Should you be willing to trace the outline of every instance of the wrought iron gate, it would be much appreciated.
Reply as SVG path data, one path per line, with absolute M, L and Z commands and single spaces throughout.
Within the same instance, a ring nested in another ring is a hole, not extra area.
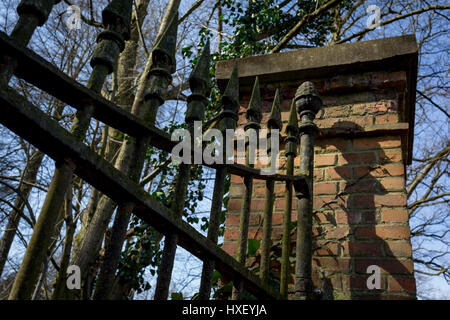
M 129 33 L 132 0 L 113 0 L 103 11 L 104 32 L 100 33 L 91 63 L 93 70 L 87 86 L 81 85 L 26 47 L 36 27 L 44 24 L 54 4 L 60 2 L 51 0 L 22 0 L 18 8 L 19 21 L 10 36 L 0 32 L 0 91 L 0 122 L 50 156 L 56 163 L 57 172 L 63 176 L 75 174 L 115 201 L 121 210 L 132 212 L 166 236 L 164 255 L 160 269 L 155 299 L 166 299 L 176 247 L 181 246 L 204 262 L 199 298 L 210 299 L 212 272 L 216 269 L 234 283 L 233 299 L 241 299 L 242 288 L 260 299 L 286 299 L 288 295 L 291 206 L 294 193 L 298 200 L 298 222 L 296 243 L 295 298 L 302 299 L 308 298 L 312 291 L 311 276 L 312 173 L 314 152 L 313 143 L 316 127 L 313 120 L 321 105 L 321 101 L 313 85 L 309 81 L 300 86 L 293 101 L 286 130 L 285 153 L 287 160 L 286 174 L 265 175 L 248 163 L 250 148 L 246 148 L 247 165 L 231 164 L 202 164 L 217 170 L 207 238 L 201 234 L 181 218 L 189 175 L 189 164 L 180 164 L 175 197 L 181 198 L 170 209 L 148 195 L 138 183 L 91 150 L 83 141 L 90 119 L 94 118 L 138 140 L 137 150 L 151 146 L 170 152 L 175 144 L 166 133 L 154 127 L 152 122 L 125 111 L 99 94 L 107 75 L 111 73 Z M 156 117 L 157 108 L 163 104 L 165 92 L 174 72 L 177 20 L 175 16 L 151 52 L 152 64 L 148 74 L 145 103 L 151 110 L 150 117 Z M 224 180 L 227 173 L 244 177 L 245 193 L 243 197 L 237 255 L 233 258 L 217 246 L 219 221 L 224 189 Z M 266 200 L 262 241 L 261 268 L 259 277 L 246 268 L 247 239 L 253 179 L 266 180 Z M 69 132 L 7 85 L 13 74 L 77 109 L 76 118 Z M 286 182 L 286 204 L 284 216 L 283 246 L 281 274 L 281 289 L 279 293 L 268 284 L 272 213 L 275 181 Z M 205 48 L 189 80 L 192 93 L 188 99 L 186 122 L 190 131 L 194 121 L 203 119 L 209 95 L 209 43 Z M 222 98 L 222 108 L 215 126 L 221 130 L 236 128 L 239 105 L 238 68 L 236 64 Z M 252 129 L 259 130 L 262 116 L 257 77 L 247 115 L 245 130 Z M 277 92 L 268 123 L 269 129 L 282 129 L 278 92 Z M 53 211 L 62 204 L 65 189 L 61 185 L 59 191 L 47 196 L 44 210 Z M 300 141 L 300 174 L 294 174 L 294 160 L 297 155 L 298 141 Z M 14 288 L 10 298 L 17 299 L 28 297 L 22 288 Z M 32 277 L 33 271 L 18 271 L 21 276 Z M 38 222 L 32 235 L 38 239 L 40 230 Z M 40 224 L 52 222 L 48 219 Z M 296 115 L 300 116 L 300 126 Z

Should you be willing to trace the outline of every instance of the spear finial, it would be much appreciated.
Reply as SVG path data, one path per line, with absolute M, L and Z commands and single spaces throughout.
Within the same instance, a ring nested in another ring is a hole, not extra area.
M 193 94 L 197 93 L 205 96 L 205 97 L 209 96 L 210 90 L 210 84 L 209 86 L 210 78 L 210 43 L 209 39 L 208 39 L 202 51 L 197 63 L 195 67 L 191 73 L 189 79 L 190 88 Z
M 205 107 L 208 103 L 207 98 L 210 93 L 210 79 L 209 75 L 210 61 L 210 43 L 208 39 L 198 61 L 189 78 L 189 83 L 192 94 L 187 98 L 188 106 L 185 119 L 187 123 L 200 120 L 204 118 L 205 111 Z M 199 104 L 195 101 L 201 102 Z
M 238 70 L 238 66 L 237 62 L 236 62 L 233 68 L 231 75 L 224 93 L 222 97 L 222 102 L 223 100 L 224 107 L 230 106 L 237 111 L 239 106 L 239 87 Z
M 297 115 L 295 101 L 293 98 L 291 105 L 288 123 L 286 129 L 287 136 L 286 139 L 285 154 L 286 156 L 291 155 L 295 156 L 297 153 L 297 146 L 299 130 Z
M 293 98 L 291 105 L 288 123 L 286 128 L 286 132 L 289 134 L 290 132 L 293 136 L 294 135 L 298 134 L 298 121 L 296 109 L 295 101 Z
M 157 41 L 152 51 L 152 55 L 153 63 L 157 64 L 157 56 L 161 54 L 167 56 L 169 60 L 167 63 L 170 67 L 170 73 L 174 73 L 176 69 L 176 61 L 175 56 L 177 36 L 178 24 L 178 10 L 173 16 L 170 21 L 167 27 L 161 36 Z
M 238 120 L 239 100 L 239 87 L 238 70 L 238 66 L 235 62 L 231 75 L 224 93 L 222 96 L 222 109 L 218 117 L 218 122 L 217 127 L 221 130 L 230 129 L 234 129 Z
M 259 81 L 259 77 L 257 76 L 254 83 L 253 90 L 249 105 L 246 111 L 246 117 L 249 122 L 260 123 L 262 118 L 261 102 L 260 91 Z
M 281 130 L 282 126 L 281 114 L 280 109 L 280 104 L 279 91 L 277 88 L 275 95 L 271 111 L 268 122 L 267 124 L 269 129 L 276 129 Z

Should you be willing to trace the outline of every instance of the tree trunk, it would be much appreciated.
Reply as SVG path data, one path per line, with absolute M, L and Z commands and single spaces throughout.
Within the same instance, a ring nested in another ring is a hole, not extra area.
M 137 182 L 142 171 L 148 146 L 149 139 L 144 137 L 123 145 L 121 149 L 115 165 L 119 170 Z M 156 112 L 159 105 L 154 99 L 149 99 L 150 103 L 144 101 L 144 96 L 147 85 L 148 74 L 152 65 L 151 57 L 149 57 L 139 82 L 136 96 L 133 103 L 132 112 L 135 116 L 139 117 L 151 125 L 155 124 L 156 116 Z M 92 222 L 86 238 L 97 243 L 84 243 L 86 248 L 94 248 L 101 240 L 98 235 L 103 234 L 116 206 L 115 202 L 109 198 L 103 196 L 100 202 L 105 204 L 105 208 L 112 208 L 112 210 L 104 210 L 99 206 Z M 128 225 L 129 215 L 132 209 L 128 208 L 129 213 L 125 210 L 119 210 L 124 215 L 118 218 L 117 223 L 119 224 L 112 229 L 118 233 L 113 237 L 117 241 L 121 243 L 112 243 L 110 248 L 120 248 L 124 238 L 124 224 Z M 162 35 L 172 18 L 178 10 L 180 0 L 171 0 L 168 6 L 164 17 L 158 32 L 157 39 Z M 75 260 L 83 273 L 83 268 L 87 268 L 92 263 L 95 256 L 95 252 L 80 251 L 79 256 L 79 260 Z M 107 256 L 111 257 L 105 265 L 108 270 L 115 269 L 117 265 L 118 252 L 112 252 Z M 101 283 L 102 293 L 108 292 L 112 284 L 109 280 L 110 274 L 108 274 Z M 159 87 L 167 89 L 168 83 L 162 80 Z M 96 293 L 96 298 L 101 299 L 105 298 L 104 294 Z M 79 262 L 83 262 L 82 266 Z
M 25 206 L 25 202 L 26 202 L 32 189 L 32 184 L 36 183 L 36 177 L 43 159 L 44 155 L 41 151 L 37 150 L 32 153 L 32 154 L 27 164 L 22 177 L 22 182 L 17 189 L 19 193 L 16 198 L 13 206 L 21 211 L 16 213 L 15 209 L 11 210 L 9 214 L 9 217 L 6 229 L 0 241 L 0 275 L 1 277 L 13 241 L 16 234 L 16 230 L 20 221 L 21 215 Z

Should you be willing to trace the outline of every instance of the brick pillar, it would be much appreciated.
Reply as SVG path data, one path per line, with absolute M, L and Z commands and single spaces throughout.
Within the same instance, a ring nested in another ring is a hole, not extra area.
M 239 125 L 245 124 L 244 113 L 250 98 L 251 83 L 255 75 L 259 76 L 263 101 L 264 123 L 267 119 L 276 87 L 280 89 L 282 115 L 285 129 L 291 101 L 298 86 L 305 80 L 312 81 L 319 90 L 324 104 L 315 121 L 321 130 L 316 140 L 315 149 L 313 237 L 314 235 L 313 278 L 315 288 L 322 290 L 322 299 L 414 299 L 416 294 L 405 187 L 405 168 L 411 161 L 412 143 L 414 120 L 414 97 L 417 72 L 417 47 L 413 36 L 386 39 L 247 58 L 238 60 L 239 68 L 241 104 Z M 232 176 L 223 248 L 231 254 L 235 253 L 243 186 L 241 177 Z M 264 181 L 255 181 L 251 210 L 249 238 L 260 238 L 262 230 L 262 214 L 264 206 L 265 186 Z M 284 201 L 284 183 L 277 183 L 275 187 L 276 197 L 273 218 L 273 240 L 276 245 L 281 238 Z M 367 288 L 367 268 L 370 264 L 378 266 L 381 271 L 381 289 L 371 289 Z M 228 76 L 234 61 L 223 61 L 218 64 L 216 76 L 221 87 Z M 273 273 L 278 276 L 279 263 L 273 262 Z M 296 222 L 296 204 L 291 215 Z M 283 158 L 278 172 L 283 173 Z M 296 157 L 296 169 L 300 162 Z

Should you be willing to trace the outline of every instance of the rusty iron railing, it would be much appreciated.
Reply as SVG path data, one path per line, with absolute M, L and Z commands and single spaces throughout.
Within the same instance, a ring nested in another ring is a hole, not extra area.
M 243 289 L 260 299 L 287 299 L 290 274 L 290 230 L 293 192 L 298 199 L 297 237 L 294 299 L 309 299 L 312 293 L 311 270 L 311 253 L 314 135 L 317 129 L 313 122 L 315 115 L 321 106 L 321 101 L 312 83 L 306 82 L 300 86 L 293 101 L 286 130 L 285 153 L 287 160 L 286 174 L 264 174 L 249 161 L 255 151 L 246 143 L 246 165 L 232 164 L 202 164 L 216 170 L 216 175 L 207 238 L 181 219 L 189 178 L 190 164 L 181 164 L 176 179 L 175 199 L 171 208 L 166 207 L 146 193 L 138 182 L 140 163 L 144 161 L 145 152 L 150 145 L 170 153 L 176 143 L 165 133 L 154 127 L 157 109 L 164 103 L 165 94 L 175 68 L 175 48 L 177 28 L 177 15 L 173 19 L 153 49 L 144 103 L 149 111 L 143 117 L 127 112 L 102 97 L 99 93 L 107 75 L 111 73 L 128 36 L 130 28 L 131 0 L 112 0 L 103 12 L 104 31 L 100 33 L 91 63 L 93 70 L 87 86 L 81 85 L 26 47 L 36 27 L 44 24 L 56 0 L 22 0 L 18 7 L 19 21 L 10 36 L 0 32 L 0 122 L 14 132 L 40 149 L 56 162 L 56 172 L 50 187 L 58 191 L 47 194 L 43 209 L 47 211 L 46 220 L 39 221 L 36 225 L 27 251 L 33 252 L 33 258 L 43 260 L 46 249 L 44 226 L 55 221 L 67 189 L 65 179 L 74 173 L 119 204 L 112 231 L 112 237 L 119 237 L 125 233 L 131 212 L 165 235 L 165 242 L 162 261 L 159 269 L 155 299 L 167 299 L 172 270 L 177 246 L 181 246 L 203 261 L 203 266 L 199 297 L 206 300 L 210 298 L 212 274 L 215 269 L 234 283 L 232 299 L 242 299 Z M 133 167 L 116 168 L 82 142 L 92 117 L 136 139 L 130 150 L 137 161 Z M 227 173 L 244 177 L 245 191 L 243 195 L 236 258 L 231 257 L 217 245 L 220 216 L 223 204 L 224 183 Z M 13 74 L 78 110 L 70 133 L 7 84 Z M 247 269 L 246 263 L 249 221 L 254 178 L 266 181 L 266 191 L 259 277 Z M 279 293 L 269 285 L 271 235 L 275 180 L 286 183 L 282 246 L 281 285 Z M 188 98 L 186 121 L 188 129 L 192 134 L 194 121 L 203 119 L 209 95 L 209 44 L 208 42 L 189 78 L 191 94 Z M 237 126 L 239 103 L 238 65 L 236 63 L 222 98 L 222 108 L 216 126 L 219 130 L 233 129 Z M 110 247 L 104 255 L 112 269 L 101 269 L 93 299 L 100 299 L 108 296 L 101 284 L 113 280 L 121 248 Z M 259 81 L 256 77 L 249 106 L 246 113 L 247 123 L 244 130 L 260 130 L 262 117 Z M 268 123 L 268 129 L 282 130 L 279 93 L 277 89 Z M 24 260 L 17 275 L 33 281 L 38 273 Z M 9 299 L 29 299 L 31 294 L 25 287 L 14 286 Z M 300 173 L 294 175 L 294 162 L 300 133 Z M 273 138 L 269 134 L 268 141 L 270 153 Z M 300 127 L 296 116 L 300 115 Z

